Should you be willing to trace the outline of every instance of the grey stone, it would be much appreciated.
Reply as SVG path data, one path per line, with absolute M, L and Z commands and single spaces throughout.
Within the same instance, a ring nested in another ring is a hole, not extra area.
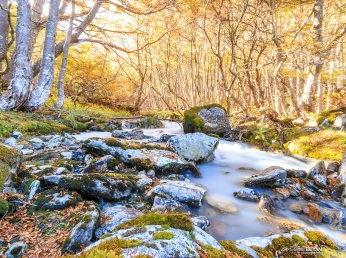
M 9 146 L 12 146 L 13 147 L 17 145 L 17 141 L 16 138 L 12 137 L 9 138 L 4 141 L 4 145 L 5 144 Z
M 324 161 L 320 161 L 316 163 L 310 168 L 310 170 L 308 172 L 307 176 L 309 179 L 313 179 L 315 175 L 319 174 L 320 175 L 326 175 L 326 170 Z
M 28 149 L 22 149 L 21 151 L 23 155 L 29 155 L 33 153 L 35 151 Z
M 173 199 L 169 199 L 160 197 L 159 196 L 155 196 L 152 208 L 150 209 L 154 211 L 165 212 L 169 212 L 184 213 L 189 214 L 190 212 L 190 210 L 187 205 Z
M 287 177 L 290 178 L 303 178 L 307 176 L 307 172 L 304 170 L 290 169 L 286 169 L 287 173 Z
M 274 199 L 275 206 L 282 210 L 286 210 L 286 207 L 282 201 L 278 196 L 275 196 Z
M 14 139 L 18 139 L 24 135 L 22 133 L 17 131 L 14 131 L 11 133 L 11 137 L 16 138 Z
M 61 157 L 62 157 L 66 159 L 72 159 L 72 157 L 73 153 L 71 152 L 62 152 L 60 153 Z
M 134 140 L 140 140 L 145 138 L 145 136 L 142 130 L 138 129 L 132 129 L 134 130 L 130 131 L 114 130 L 112 133 L 112 137 L 119 138 L 129 139 Z
M 74 151 L 72 155 L 72 160 L 78 161 L 82 161 L 84 159 L 86 151 L 82 149 L 77 149 L 79 150 Z
M 155 178 L 155 171 L 153 170 L 148 170 L 146 173 L 146 175 L 150 178 Z
M 333 161 L 335 162 L 331 162 L 328 164 L 326 169 L 327 175 L 328 176 L 334 173 L 338 173 L 339 171 L 339 166 L 340 168 L 339 162 Z
M 276 166 L 273 166 L 266 169 L 261 173 L 244 181 L 244 186 L 251 187 L 273 187 L 282 186 L 287 178 L 287 174 L 286 170 L 280 167 Z
M 109 207 L 103 210 L 102 211 L 100 215 L 100 227 L 96 229 L 95 233 L 96 237 L 100 239 L 102 235 L 109 233 L 110 233 L 117 227 L 121 224 L 125 222 L 133 219 L 142 215 L 143 213 L 138 210 L 132 208 L 128 208 L 121 206 L 117 206 L 119 207 Z
M 205 231 L 207 230 L 207 229 L 210 225 L 210 223 L 207 217 L 203 216 L 199 216 L 191 218 L 192 221 L 195 227 L 198 227 Z
M 295 197 L 301 196 L 300 195 L 301 187 L 302 186 L 298 183 L 294 184 L 291 184 L 285 187 L 288 189 L 288 190 L 290 194 L 290 196 Z
M 256 190 L 248 188 L 242 188 L 234 192 L 234 196 L 238 198 L 251 201 L 255 201 L 258 202 L 260 198 L 260 196 L 258 192 Z
M 33 147 L 33 150 L 38 150 L 42 149 L 46 146 L 45 143 L 42 142 L 37 144 Z
M 276 209 L 272 200 L 270 196 L 268 195 L 261 195 L 260 200 L 258 204 L 258 207 L 260 211 L 269 215 L 274 215 L 274 212 Z
M 222 200 L 216 196 L 207 196 L 206 199 L 207 203 L 211 206 L 223 212 L 232 213 L 237 213 L 238 211 L 237 207 L 233 204 L 228 202 L 226 202 Z
M 325 119 L 320 125 L 320 126 L 325 127 L 329 126 L 330 124 L 330 123 L 328 119 Z
M 342 115 L 338 115 L 335 120 L 334 125 L 338 127 L 346 127 L 346 114 L 340 114 Z
M 68 169 L 64 167 L 58 167 L 55 172 L 55 175 L 60 175 L 66 171 Z
M 30 143 L 39 144 L 37 143 L 41 143 L 44 141 L 39 138 L 33 138 L 29 140 Z
M 16 242 L 12 244 L 11 244 L 8 249 L 5 253 L 5 256 L 8 258 L 15 258 L 22 257 L 26 252 L 29 248 L 29 246 L 24 242 Z
M 149 185 L 153 182 L 151 178 L 148 177 L 144 174 L 140 174 L 136 177 L 137 179 L 136 183 L 138 188 L 144 190 L 145 187 Z
M 146 196 L 146 199 L 153 199 L 157 195 L 163 196 L 169 199 L 173 199 L 187 204 L 197 206 L 201 206 L 204 195 L 206 191 L 205 187 L 201 185 L 194 183 L 190 182 L 180 181 L 162 180 L 159 185 L 156 186 L 149 191 Z
M 81 251 L 84 246 L 88 246 L 91 242 L 99 217 L 99 212 L 97 208 L 94 204 L 88 206 L 87 212 L 86 212 L 82 215 L 84 215 L 82 219 L 77 225 L 73 227 L 71 234 L 68 240 L 68 244 L 62 251 L 62 252 L 66 252 L 68 251 L 73 253 L 79 251 Z
M 208 136 L 202 133 L 193 133 L 191 134 L 186 134 L 174 136 L 169 139 L 167 145 L 172 151 L 185 159 L 189 161 L 193 161 L 197 163 L 202 163 L 212 161 L 214 158 L 214 152 L 218 145 L 219 139 L 215 137 Z
M 323 188 L 326 188 L 327 186 L 327 180 L 325 175 L 315 175 L 314 178 L 313 178 L 316 184 L 317 185 Z
M 28 200 L 31 200 L 33 198 L 37 191 L 40 186 L 40 181 L 38 180 L 34 180 L 30 185 L 29 187 L 30 191 L 28 196 Z

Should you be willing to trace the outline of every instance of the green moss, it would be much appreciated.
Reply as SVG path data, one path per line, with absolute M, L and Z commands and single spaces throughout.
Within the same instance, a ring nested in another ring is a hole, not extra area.
M 258 246 L 249 246 L 254 250 L 255 250 L 260 258 L 274 258 L 273 254 L 266 250 Z
M 19 125 L 17 128 L 20 132 L 27 133 L 49 134 L 51 134 L 53 131 L 53 127 L 49 124 L 44 122 L 36 121 L 30 121 L 30 120 L 19 124 Z
M 271 244 L 270 244 L 264 249 L 274 255 L 276 252 L 281 250 L 285 248 L 290 248 L 295 245 L 294 244 L 293 241 L 289 238 L 282 236 L 279 237 L 274 239 L 273 239 Z M 297 254 L 294 252 L 286 252 L 285 255 L 285 257 L 289 258 L 293 258 L 297 257 Z
M 88 214 L 89 215 L 85 215 L 82 220 L 82 224 L 80 225 L 78 229 L 85 229 L 87 226 L 92 220 L 92 215 Z
M 123 229 L 131 227 L 142 227 L 148 225 L 169 225 L 169 227 L 180 229 L 188 231 L 194 230 L 194 228 L 193 224 L 191 220 L 187 215 L 183 214 L 168 214 L 152 213 L 148 213 L 129 221 L 127 221 L 118 226 L 115 230 Z
M 113 235 L 112 233 L 105 233 L 107 234 L 103 234 L 100 239 L 104 239 Z
M 318 245 L 322 243 L 324 240 L 324 236 L 322 232 L 318 231 L 314 231 L 316 230 L 312 231 L 308 231 L 304 232 L 304 235 L 313 243 Z
M 338 246 L 330 239 L 329 238 L 325 238 L 324 241 L 325 245 L 334 250 L 339 250 Z
M 122 150 L 133 149 L 140 149 L 155 150 L 153 149 L 167 150 L 167 148 L 163 146 L 156 144 L 139 143 L 135 142 L 121 141 L 118 140 L 113 138 L 107 138 L 109 139 L 104 139 L 105 144 L 111 147 L 118 147 L 124 149 Z M 91 141 L 89 140 L 90 141 L 85 141 L 85 144 L 87 144 Z M 98 138 L 94 138 L 92 139 L 96 139 Z
M 343 113 L 343 111 L 341 110 L 326 110 L 324 111 L 323 111 L 319 114 L 315 116 L 315 117 L 317 124 L 321 124 L 327 118 L 330 123 L 334 123 L 335 120 L 338 115 Z
M 4 186 L 4 183 L 9 179 L 11 175 L 10 170 L 11 168 L 15 167 L 16 164 L 20 155 L 17 150 L 16 150 L 12 148 L 8 148 L 0 143 L 0 191 L 2 191 Z
M 340 184 L 337 188 L 337 194 L 338 198 L 341 198 L 342 196 L 342 194 L 345 188 L 345 184 Z
M 207 257 L 210 258 L 225 258 L 227 257 L 225 253 L 225 251 L 216 249 L 214 248 L 210 245 L 204 245 L 203 248 L 203 250 L 207 253 Z
M 121 163 L 115 158 L 111 158 L 107 160 L 107 166 L 109 169 L 113 169 Z
M 161 231 L 163 232 L 158 232 L 153 235 L 153 239 L 156 240 L 162 239 L 163 240 L 169 240 L 173 238 L 174 237 L 174 233 L 166 231 Z
M 292 236 L 292 241 L 298 245 L 299 246 L 304 246 L 306 245 L 306 241 L 300 236 L 295 234 L 295 235 Z
M 4 213 L 8 212 L 9 208 L 9 204 L 8 203 L 5 199 L 1 198 L 0 199 L 0 214 L 6 214 Z
M 100 244 L 90 250 L 86 252 L 81 254 L 80 257 L 87 258 L 97 258 L 102 257 L 113 258 L 118 257 L 120 258 L 122 253 L 123 249 L 136 247 L 137 246 L 141 244 L 142 244 L 142 240 L 132 239 L 129 240 L 125 239 L 114 238 L 109 240 L 101 242 Z
M 247 258 L 251 258 L 252 256 L 247 253 L 247 252 L 243 250 L 238 248 L 233 241 L 229 241 L 221 240 L 220 243 L 224 248 L 232 253 L 239 255 L 240 257 Z

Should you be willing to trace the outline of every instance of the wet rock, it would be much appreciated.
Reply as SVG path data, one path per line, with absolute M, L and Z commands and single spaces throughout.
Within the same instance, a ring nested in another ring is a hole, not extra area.
M 275 191 L 278 196 L 283 199 L 285 199 L 289 198 L 290 194 L 289 190 L 285 188 L 276 188 Z
M 202 133 L 193 133 L 191 134 L 186 134 L 174 136 L 170 138 L 167 144 L 172 151 L 185 159 L 189 161 L 193 161 L 197 163 L 202 163 L 212 161 L 214 158 L 214 152 L 219 142 L 219 138 L 208 136 Z
M 210 225 L 210 223 L 207 217 L 203 216 L 197 216 L 199 217 L 195 217 L 191 218 L 192 221 L 195 227 L 198 227 L 205 231 Z
M 258 207 L 261 212 L 271 215 L 274 215 L 274 211 L 276 210 L 273 202 L 270 196 L 268 195 L 261 195 L 259 203 L 258 202 Z
M 96 206 L 93 204 L 88 206 L 87 211 L 82 215 L 84 215 L 81 221 L 77 225 L 73 227 L 70 237 L 64 242 L 62 250 L 63 253 L 66 252 L 76 253 L 81 251 L 83 247 L 88 246 L 91 242 L 99 217 L 99 212 Z
M 346 185 L 346 152 L 345 152 L 341 161 L 340 171 L 339 175 L 340 174 L 338 178 L 340 179 L 340 183 Z M 344 187 L 344 189 L 341 195 L 341 203 L 345 208 L 346 206 L 346 187 Z
M 303 209 L 300 203 L 296 202 L 292 203 L 289 205 L 290 212 L 291 211 L 295 213 L 302 213 L 303 211 Z
M 307 186 L 310 190 L 315 191 L 313 190 L 318 190 L 319 188 L 313 183 L 307 180 L 305 182 L 306 188 Z
M 160 141 L 163 142 L 167 142 L 170 138 L 174 136 L 175 135 L 164 134 L 160 136 Z
M 323 188 L 326 188 L 327 186 L 327 180 L 325 175 L 315 175 L 313 179 L 314 179 L 314 181 L 316 184 L 317 185 Z
M 238 210 L 233 204 L 226 202 L 225 202 L 221 199 L 215 196 L 207 196 L 206 199 L 207 203 L 211 206 L 221 211 L 221 212 L 232 213 L 237 213 L 238 211 Z
M 313 179 L 315 175 L 326 175 L 326 170 L 324 161 L 318 161 L 320 162 L 315 163 L 310 169 L 307 174 L 307 176 L 309 179 Z
M 50 189 L 38 194 L 40 195 L 36 198 L 34 202 L 35 206 L 35 210 L 39 210 L 43 209 L 50 210 L 59 210 L 64 209 L 67 207 L 75 205 L 82 200 L 81 196 L 78 193 L 74 192 L 69 192 L 61 194 L 59 190 L 57 191 L 54 189 Z
M 121 138 L 130 140 L 140 140 L 145 138 L 145 136 L 142 130 L 138 129 L 133 129 L 132 131 L 128 131 L 116 130 L 112 132 L 112 137 L 119 138 Z
M 153 182 L 151 178 L 147 177 L 145 174 L 145 172 L 143 173 L 138 174 L 137 179 L 136 184 L 139 189 L 144 190 L 145 187 L 149 185 Z
M 307 172 L 304 170 L 288 169 L 286 169 L 287 173 L 287 177 L 290 178 L 305 178 L 307 176 Z
M 16 138 L 14 139 L 18 139 L 24 135 L 22 133 L 17 131 L 14 131 L 11 133 L 11 137 Z
M 13 181 L 13 179 L 16 175 L 21 163 L 22 156 L 21 152 L 18 151 L 14 148 L 6 145 L 0 144 L 0 179 L 1 177 L 0 184 L 0 193 L 2 192 L 4 188 L 12 187 L 13 185 L 12 179 Z
M 214 217 L 218 214 L 216 210 L 213 208 L 208 208 L 203 211 L 203 215 L 204 215 L 209 218 L 213 218 Z
M 334 173 L 338 173 L 339 171 L 339 162 L 333 161 L 335 162 L 330 162 L 327 166 L 326 170 L 327 176 L 328 176 Z
M 274 199 L 274 200 L 276 207 L 277 207 L 282 210 L 286 210 L 286 207 L 282 201 L 279 197 L 275 196 Z
M 13 147 L 17 145 L 17 141 L 16 138 L 12 137 L 9 138 L 4 141 L 4 145 L 5 144 L 9 146 L 12 146 Z
M 346 114 L 340 114 L 342 115 L 338 115 L 336 118 L 334 122 L 334 126 L 341 127 L 346 127 Z
M 110 207 L 105 209 L 101 212 L 100 219 L 100 227 L 96 230 L 95 234 L 98 239 L 100 239 L 102 235 L 109 233 L 110 233 L 117 227 L 124 222 L 131 220 L 142 215 L 143 213 L 138 210 L 132 208 L 120 207 Z
M 97 126 L 91 126 L 89 129 L 89 130 L 94 132 L 99 131 L 101 132 L 102 130 Z
M 163 123 L 156 117 L 152 117 L 153 116 L 149 117 L 144 117 L 144 118 L 140 120 L 140 127 L 143 128 L 148 128 L 152 129 L 157 128 L 163 128 L 165 127 Z
M 224 136 L 231 128 L 227 118 L 227 115 L 224 109 L 217 105 L 211 105 L 203 107 L 195 107 L 189 110 L 185 111 L 184 121 L 183 125 L 184 133 L 189 133 L 202 132 L 208 134 L 210 133 L 219 135 Z M 195 122 L 197 118 L 200 122 L 197 127 Z
M 37 191 L 40 186 L 40 182 L 39 180 L 35 180 L 32 182 L 31 183 L 29 187 L 30 193 L 29 191 L 28 200 L 34 199 L 33 198 Z
M 12 244 L 11 244 L 8 249 L 5 253 L 5 256 L 8 258 L 15 258 L 22 257 L 26 252 L 29 248 L 29 246 L 24 242 L 16 242 Z
M 308 203 L 304 209 L 303 210 L 304 214 L 308 215 L 311 219 L 318 222 L 322 222 L 322 216 L 321 211 L 319 205 L 318 205 L 314 203 Z
M 253 187 L 271 187 L 282 186 L 287 178 L 287 174 L 286 170 L 280 167 L 276 166 L 273 166 L 266 169 L 261 173 L 244 181 L 244 186 Z
M 306 200 L 317 200 L 318 198 L 318 196 L 316 194 L 309 190 L 305 188 L 300 192 L 300 196 Z
M 159 185 L 156 186 L 149 191 L 146 196 L 146 199 L 153 199 L 157 195 L 170 199 L 173 199 L 190 205 L 197 206 L 201 206 L 202 202 L 206 189 L 201 185 L 194 183 L 190 182 L 180 181 L 162 180 Z
M 157 258 L 161 258 L 174 257 L 178 258 L 195 257 L 199 257 L 200 246 L 196 243 L 197 241 L 202 245 L 209 245 L 218 250 L 222 249 L 221 245 L 212 237 L 204 231 L 196 226 L 193 232 L 194 240 L 189 233 L 189 232 L 179 229 L 172 228 L 164 229 L 159 225 L 151 225 L 140 228 L 132 228 L 119 230 L 106 238 L 98 241 L 89 246 L 84 250 L 87 252 L 93 249 L 101 243 L 106 241 L 110 241 L 120 239 L 131 240 L 129 239 L 139 240 L 137 246 L 123 249 L 122 255 L 125 257 L 130 257 L 143 256 L 145 255 Z M 154 239 L 153 237 L 156 233 L 165 231 L 173 237 L 170 239 Z
M 189 214 L 190 212 L 190 210 L 187 205 L 173 199 L 168 199 L 157 196 L 155 196 L 152 208 L 150 209 L 153 211 L 166 212 L 181 213 L 185 213 Z
M 256 190 L 248 188 L 242 188 L 234 192 L 234 196 L 241 199 L 252 201 L 259 201 L 260 197 L 259 193 Z
M 50 185 L 56 185 L 62 188 L 78 191 L 80 193 L 84 196 L 95 199 L 96 198 L 102 198 L 109 201 L 118 201 L 130 198 L 132 192 L 135 188 L 135 185 L 125 176 L 109 173 L 103 174 L 94 174 L 80 175 L 76 174 L 72 175 L 62 175 L 44 176 L 42 179 L 43 182 Z
M 72 160 L 78 161 L 82 161 L 84 158 L 86 153 L 85 150 L 79 149 L 75 151 L 74 151 L 72 155 Z
M 294 183 L 296 184 L 291 184 L 287 186 L 286 187 L 290 194 L 290 196 L 295 197 L 296 197 L 300 196 L 301 186 L 299 183 Z
M 85 146 L 88 150 L 96 155 L 102 155 L 108 154 L 112 155 L 122 162 L 131 166 L 136 166 L 136 168 L 141 169 L 148 170 L 153 169 L 157 173 L 169 174 L 174 173 L 179 173 L 185 169 L 189 169 L 195 176 L 199 177 L 201 176 L 200 172 L 195 164 L 187 161 L 176 154 L 170 151 L 158 149 L 149 149 L 145 148 L 141 149 L 125 149 L 113 145 L 120 145 L 116 140 L 111 141 L 107 141 L 97 138 L 93 138 L 85 141 Z

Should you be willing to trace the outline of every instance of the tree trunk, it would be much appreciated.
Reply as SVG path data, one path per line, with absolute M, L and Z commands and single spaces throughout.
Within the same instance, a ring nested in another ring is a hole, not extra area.
M 16 46 L 14 56 L 14 69 L 13 78 L 8 88 L 0 97 L 0 110 L 14 110 L 20 109 L 27 99 L 29 94 L 31 79 L 31 58 L 29 40 L 31 35 L 30 30 L 30 26 L 31 16 L 29 0 L 19 0 L 17 8 L 18 15 L 17 19 L 16 36 Z
M 0 64 L 6 57 L 6 56 L 8 48 L 8 32 L 9 28 L 8 19 L 8 14 L 6 10 L 8 9 L 8 0 L 0 0 L 0 25 L 1 23 L 0 30 Z M 1 71 L 0 69 L 0 73 L 1 75 Z
M 59 77 L 58 82 L 58 100 L 54 107 L 55 108 L 59 108 L 59 109 L 63 107 L 65 97 L 64 90 L 64 81 L 66 70 L 68 55 L 69 48 L 71 40 L 71 36 L 73 27 L 73 23 L 75 12 L 75 2 L 76 1 L 72 0 L 72 6 L 71 15 L 69 23 L 69 28 L 67 33 L 67 37 L 64 46 L 62 61 Z
M 105 0 L 97 0 L 92 9 L 87 16 L 78 26 L 75 30 L 75 31 L 71 36 L 71 44 L 79 43 L 78 42 L 79 36 L 83 33 L 86 28 L 92 21 L 96 15 L 103 2 L 105 2 Z M 65 40 L 64 40 L 56 44 L 55 51 L 55 58 L 59 56 L 63 51 L 64 48 Z M 33 66 L 33 77 L 37 76 L 40 72 L 41 66 L 41 59 L 37 61 L 36 61 L 34 65 Z
M 318 114 L 322 112 L 323 110 L 323 93 L 324 89 L 323 84 L 321 81 L 318 81 L 317 99 L 317 103 L 316 112 Z
M 300 101 L 300 105 L 302 109 L 305 113 L 308 112 L 314 111 L 314 102 L 317 85 L 318 80 L 323 67 L 324 62 L 324 58 L 322 50 L 322 44 L 323 46 L 322 37 L 322 33 L 323 11 L 323 0 L 315 0 L 314 13 L 314 21 L 313 25 L 314 35 L 314 40 L 315 44 L 314 46 L 317 50 L 313 54 L 313 64 L 311 68 L 306 82 L 304 86 L 304 91 L 302 97 Z
M 41 108 L 49 97 L 50 91 L 53 83 L 54 73 L 55 56 L 54 54 L 58 20 L 59 8 L 60 0 L 50 0 L 49 16 L 48 19 L 46 30 L 45 40 L 43 53 L 43 57 L 40 74 L 37 86 L 33 90 L 27 103 L 24 109 L 31 110 L 35 110 Z

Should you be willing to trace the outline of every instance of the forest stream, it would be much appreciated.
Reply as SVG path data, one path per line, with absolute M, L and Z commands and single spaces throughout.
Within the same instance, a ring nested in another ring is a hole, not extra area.
M 247 178 L 261 170 L 271 166 L 280 166 L 286 169 L 296 169 L 309 170 L 311 165 L 294 158 L 278 154 L 273 154 L 257 150 L 244 143 L 232 142 L 221 139 L 219 144 L 215 152 L 215 159 L 211 162 L 198 165 L 202 174 L 202 178 L 193 177 L 189 171 L 185 171 L 184 175 L 190 180 L 206 187 L 207 191 L 204 202 L 201 207 L 192 208 L 192 212 L 198 215 L 206 216 L 210 221 L 209 233 L 216 239 L 236 240 L 249 237 L 261 237 L 270 234 L 280 233 L 276 224 L 271 221 L 267 221 L 266 216 L 258 210 L 257 203 L 236 198 L 232 195 L 235 191 L 243 187 L 242 182 Z M 283 218 L 300 225 L 307 226 L 324 232 L 346 243 L 346 237 L 345 233 L 336 230 L 326 224 L 314 222 L 308 216 L 291 212 L 287 207 L 293 202 L 299 202 L 303 206 L 308 202 L 300 198 L 296 199 L 291 197 L 282 201 L 287 210 L 276 209 L 275 214 L 275 218 Z M 143 129 L 145 135 L 154 137 L 140 141 L 151 141 L 158 138 L 163 134 L 183 134 L 183 130 L 180 124 L 173 122 L 164 122 L 165 128 L 153 129 Z M 208 199 L 218 200 L 238 210 L 236 213 L 227 213 L 219 211 L 208 204 Z M 78 140 L 85 140 L 92 137 L 111 138 L 111 133 L 105 132 L 86 132 L 73 136 Z M 255 188 L 256 191 L 262 194 L 268 194 L 273 198 L 275 194 L 268 189 L 260 188 Z M 328 201 L 327 205 L 343 209 L 335 202 Z M 320 201 L 319 205 L 323 205 L 323 201 Z

